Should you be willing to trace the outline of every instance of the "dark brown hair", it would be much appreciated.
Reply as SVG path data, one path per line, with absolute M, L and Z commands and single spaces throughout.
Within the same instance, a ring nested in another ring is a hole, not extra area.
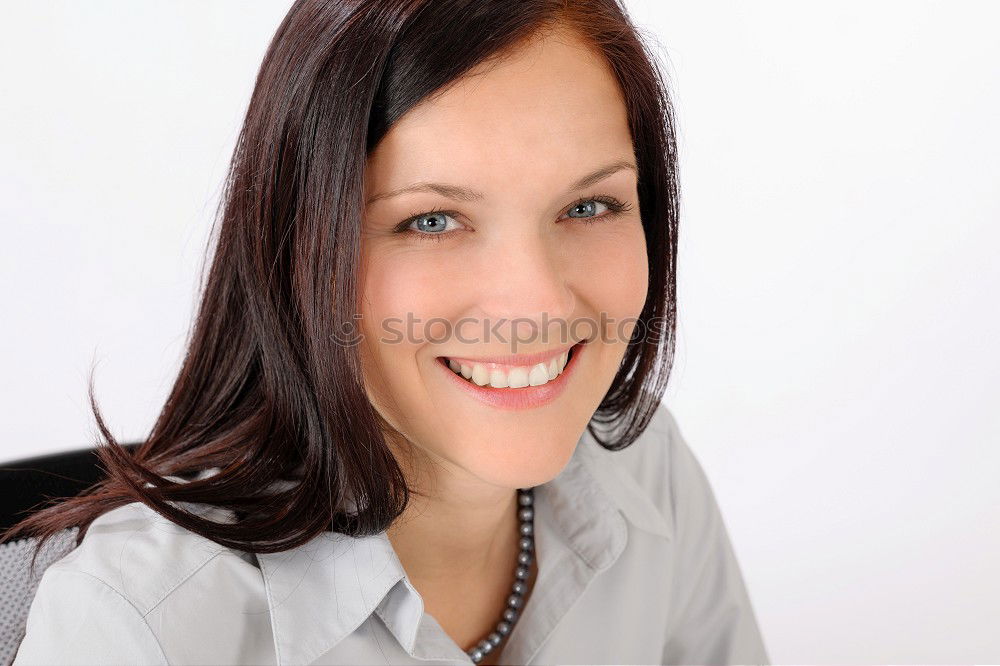
M 34 535 L 43 541 L 64 528 L 80 526 L 77 544 L 97 515 L 138 500 L 175 523 L 224 546 L 252 552 L 275 552 L 301 545 L 327 528 L 356 537 L 379 533 L 403 512 L 411 491 L 386 442 L 384 424 L 366 397 L 357 346 L 338 343 L 336 333 L 351 329 L 355 322 L 365 159 L 390 127 L 407 111 L 478 64 L 498 60 L 520 44 L 558 25 L 574 29 L 607 60 L 624 94 L 637 165 L 639 202 L 649 259 L 649 286 L 646 302 L 620 368 L 588 427 L 603 447 L 620 450 L 641 435 L 663 395 L 673 358 L 678 201 L 676 146 L 672 106 L 660 67 L 618 0 L 298 0 L 278 28 L 263 59 L 230 166 L 213 233 L 214 251 L 181 369 L 150 434 L 132 455 L 115 441 L 95 404 L 92 372 L 88 392 L 98 427 L 106 442 L 97 448 L 108 477 L 78 495 L 38 510 L 3 534 L 2 541 Z M 177 502 L 205 503 L 233 511 L 238 520 L 223 525 L 183 509 Z M 216 476 L 178 483 L 163 477 L 191 475 L 218 466 Z M 604 440 L 596 425 L 610 425 L 614 436 Z M 346 498 L 354 498 L 357 511 L 345 511 Z

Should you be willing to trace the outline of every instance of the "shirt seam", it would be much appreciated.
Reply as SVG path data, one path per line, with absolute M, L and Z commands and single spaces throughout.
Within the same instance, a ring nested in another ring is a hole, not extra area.
M 278 614 L 274 611 L 275 607 L 272 591 L 272 584 L 269 580 L 263 563 L 257 558 L 260 564 L 259 568 L 264 585 L 272 629 L 272 643 L 274 648 L 275 662 L 277 666 L 282 666 L 283 662 L 281 648 L 280 632 Z M 254 553 L 256 559 L 258 554 Z
M 86 571 L 71 569 L 58 568 L 52 570 L 56 573 L 69 574 L 77 574 L 89 577 L 97 581 L 105 588 L 112 592 L 134 610 L 143 627 L 145 627 L 153 643 L 159 652 L 163 664 L 169 664 L 166 654 L 155 633 L 146 619 L 146 615 L 126 596 L 116 588 L 100 577 L 90 572 Z
M 147 615 L 151 613 L 171 595 L 176 590 L 199 571 L 225 552 L 224 549 L 212 554 L 208 559 L 197 564 L 188 572 L 182 575 L 180 579 L 166 591 L 150 606 L 148 610 L 142 613 L 144 620 Z

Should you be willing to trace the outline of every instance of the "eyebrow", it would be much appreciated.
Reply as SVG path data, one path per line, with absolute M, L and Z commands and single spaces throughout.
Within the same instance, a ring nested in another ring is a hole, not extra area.
M 442 183 L 428 182 L 418 182 L 392 191 L 376 195 L 367 200 L 366 205 L 370 205 L 374 202 L 407 193 L 414 192 L 432 192 L 457 201 L 476 201 L 486 198 L 483 193 L 464 187 Z M 608 164 L 580 178 L 570 186 L 569 192 L 587 188 L 624 169 L 630 169 L 637 172 L 637 168 L 634 162 L 622 159 Z

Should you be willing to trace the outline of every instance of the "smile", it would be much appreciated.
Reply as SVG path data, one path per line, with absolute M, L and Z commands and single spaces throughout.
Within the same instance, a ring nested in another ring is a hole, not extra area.
M 564 390 L 586 347 L 586 342 L 580 342 L 561 352 L 527 356 L 533 362 L 529 364 L 500 363 L 493 360 L 464 359 L 455 357 L 437 357 L 436 362 L 451 377 L 450 381 L 464 392 L 491 406 L 503 409 L 521 409 L 542 406 L 554 400 Z
M 478 362 L 469 360 L 440 357 L 446 360 L 450 369 L 458 375 L 479 386 L 488 386 L 494 388 L 508 388 L 512 389 L 543 385 L 556 379 L 564 370 L 572 353 L 572 348 L 551 357 L 548 361 L 537 362 L 531 365 L 513 365 L 491 362 Z

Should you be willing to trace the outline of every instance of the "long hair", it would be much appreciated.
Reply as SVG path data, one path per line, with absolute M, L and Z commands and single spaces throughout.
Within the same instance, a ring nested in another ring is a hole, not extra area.
M 280 24 L 263 59 L 229 168 L 212 232 L 210 268 L 202 278 L 200 301 L 177 378 L 148 436 L 132 453 L 115 440 L 95 403 L 92 370 L 87 394 L 101 435 L 97 450 L 106 477 L 74 498 L 55 498 L 1 535 L 0 542 L 32 535 L 39 538 L 36 554 L 47 539 L 63 529 L 78 525 L 77 545 L 96 516 L 119 506 L 140 501 L 171 521 L 224 546 L 251 552 L 274 552 L 293 548 L 330 529 L 353 537 L 383 532 L 404 510 L 411 491 L 387 443 L 385 426 L 365 394 L 358 347 L 338 342 L 355 323 L 365 158 L 404 113 L 478 64 L 500 59 L 526 40 L 558 25 L 572 27 L 607 60 L 623 91 L 638 170 L 638 194 L 649 262 L 647 299 L 616 376 L 587 427 L 601 445 L 614 451 L 630 445 L 644 430 L 664 393 L 673 358 L 675 323 L 675 270 L 679 208 L 673 111 L 662 71 L 619 0 L 298 0 Z M 178 503 L 208 504 L 232 511 L 237 520 L 221 525 Z M 196 477 L 198 471 L 218 467 L 216 475 Z M 612 425 L 608 439 L 595 426 Z

